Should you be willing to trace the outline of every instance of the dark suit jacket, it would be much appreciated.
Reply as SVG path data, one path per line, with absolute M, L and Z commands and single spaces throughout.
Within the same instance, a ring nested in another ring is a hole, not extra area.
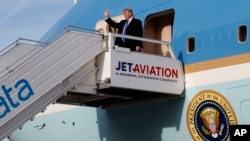
M 136 36 L 138 37 L 142 37 L 143 35 L 142 26 L 142 22 L 138 19 L 133 18 L 129 24 L 126 31 L 126 35 Z M 133 40 L 129 39 L 125 39 L 125 43 L 123 43 L 122 38 L 116 38 L 115 43 L 115 45 L 119 45 L 118 46 L 130 48 L 131 51 L 135 51 L 136 50 L 136 46 L 140 46 L 142 49 L 142 41 Z M 126 22 L 126 20 L 123 20 L 119 23 L 115 23 L 111 18 L 107 18 L 106 21 L 110 26 L 114 28 L 118 28 L 118 34 L 122 34 L 124 26 Z

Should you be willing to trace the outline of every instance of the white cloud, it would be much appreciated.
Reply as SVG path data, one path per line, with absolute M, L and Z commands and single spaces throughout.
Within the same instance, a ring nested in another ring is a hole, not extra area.
M 4 5 L 7 6 L 7 5 L 13 8 L 10 9 L 10 11 L 8 11 L 6 15 L 0 19 L 0 26 L 1 26 L 6 23 L 8 23 L 9 18 L 10 18 L 14 15 L 16 14 L 25 7 L 25 5 L 31 0 L 18 0 L 20 1 L 16 1 L 16 3 L 10 2 L 10 4 L 7 4 L 6 1 Z
M 18 37 L 30 38 L 35 40 L 39 40 L 43 34 L 47 32 L 48 29 L 68 11 L 74 5 L 72 0 L 37 0 L 39 1 L 31 0 L 1 0 L 0 3 L 0 50 L 16 40 Z

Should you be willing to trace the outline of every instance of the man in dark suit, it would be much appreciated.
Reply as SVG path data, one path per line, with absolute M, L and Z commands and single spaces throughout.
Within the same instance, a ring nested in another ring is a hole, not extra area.
M 137 19 L 133 17 L 133 10 L 129 8 L 127 8 L 123 10 L 123 13 L 125 20 L 123 20 L 118 23 L 114 22 L 109 16 L 109 11 L 104 11 L 104 15 L 106 18 L 106 20 L 105 20 L 110 26 L 114 28 L 118 28 L 118 34 L 130 35 L 133 36 L 142 37 L 143 33 L 142 28 L 142 24 L 141 20 Z M 140 52 L 142 47 L 142 41 L 135 40 L 123 38 L 116 38 L 115 43 L 115 45 L 122 47 L 130 48 L 131 51 L 136 51 Z

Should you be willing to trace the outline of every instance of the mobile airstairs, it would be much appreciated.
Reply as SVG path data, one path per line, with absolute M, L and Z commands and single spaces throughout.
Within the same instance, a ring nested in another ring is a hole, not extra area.
M 0 140 L 8 136 L 15 130 L 20 127 L 27 121 L 33 119 L 36 114 L 46 109 L 49 104 L 57 102 L 62 103 L 82 105 L 105 108 L 160 99 L 172 97 L 180 97 L 184 89 L 184 77 L 181 62 L 175 58 L 169 43 L 149 39 L 126 36 L 125 37 L 143 41 L 166 45 L 169 49 L 171 57 L 166 57 L 143 53 L 132 52 L 128 49 L 114 46 L 114 38 L 123 36 L 116 34 L 110 34 L 108 39 L 99 33 L 68 25 L 65 29 L 57 33 L 45 42 L 40 42 L 24 39 L 20 39 L 13 44 L 2 51 L 0 55 L 0 81 L 1 85 L 0 102 Z

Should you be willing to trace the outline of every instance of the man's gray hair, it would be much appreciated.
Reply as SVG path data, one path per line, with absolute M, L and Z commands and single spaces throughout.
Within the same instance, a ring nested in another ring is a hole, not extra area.
M 130 8 L 126 8 L 122 11 L 124 12 L 127 11 L 131 13 L 133 17 L 133 10 Z

